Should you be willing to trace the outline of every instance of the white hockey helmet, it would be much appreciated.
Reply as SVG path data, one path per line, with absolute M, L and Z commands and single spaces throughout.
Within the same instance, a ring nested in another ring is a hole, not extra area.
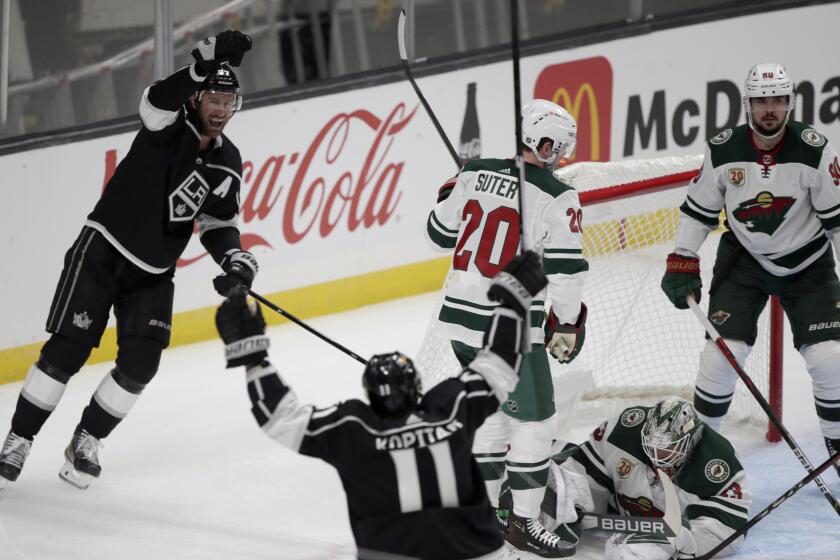
M 662 469 L 672 469 L 681 466 L 701 437 L 703 425 L 692 404 L 685 400 L 675 396 L 670 396 L 659 401 L 650 411 L 642 428 L 642 448 L 654 467 Z
M 553 164 L 558 158 L 570 158 L 574 153 L 576 142 L 576 121 L 565 109 L 556 104 L 544 99 L 536 99 L 522 108 L 522 143 L 532 151 L 538 160 L 549 166 Z M 542 158 L 537 150 L 545 137 L 553 143 L 551 155 L 547 158 Z
M 753 131 L 764 138 L 771 139 L 782 133 L 793 111 L 795 104 L 795 98 L 794 85 L 783 66 L 777 63 L 760 63 L 751 68 L 745 81 L 743 103 L 748 123 Z M 771 97 L 788 96 L 788 111 L 778 131 L 770 135 L 762 133 L 756 126 L 752 116 L 750 101 L 751 98 Z

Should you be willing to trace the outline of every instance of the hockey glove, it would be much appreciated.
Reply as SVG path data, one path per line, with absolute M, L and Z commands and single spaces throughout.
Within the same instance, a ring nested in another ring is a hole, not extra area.
M 513 258 L 505 267 L 503 271 L 494 276 L 487 294 L 490 300 L 499 302 L 504 306 L 510 307 L 520 315 L 523 319 L 527 319 L 527 313 L 530 306 L 532 297 L 541 291 L 547 284 L 547 279 L 542 269 L 542 264 L 538 255 L 532 251 L 527 251 Z
M 269 346 L 269 338 L 264 334 L 266 324 L 258 305 L 254 301 L 249 305 L 246 299 L 246 290 L 241 286 L 232 291 L 230 295 L 220 306 L 217 310 L 215 319 L 217 329 L 225 344 L 226 367 L 249 366 L 257 364 L 266 359 Z
M 440 187 L 437 197 L 437 204 L 445 200 L 449 197 L 453 190 L 457 182 L 457 176 L 450 179 Z
M 214 278 L 213 283 L 214 287 L 218 293 L 226 298 L 232 289 L 239 286 L 243 286 L 250 289 L 254 278 L 258 271 L 259 267 L 255 258 L 251 253 L 237 249 L 232 249 L 227 252 L 221 262 L 221 266 L 225 273 Z
M 237 67 L 241 64 L 243 56 L 253 46 L 250 36 L 234 30 L 226 30 L 213 37 L 209 37 L 199 41 L 191 53 L 196 62 L 196 65 L 202 69 L 207 76 L 222 63 L 227 62 L 230 66 Z
M 552 309 L 547 316 L 545 324 L 545 344 L 549 352 L 561 363 L 569 363 L 578 355 L 584 343 L 585 337 L 585 325 L 588 314 L 588 310 L 585 304 L 581 303 L 581 309 L 577 321 L 573 324 L 559 324 L 559 320 Z
M 671 302 L 679 309 L 688 309 L 686 299 L 689 294 L 693 292 L 695 301 L 700 302 L 702 284 L 700 276 L 699 258 L 674 253 L 670 253 L 666 261 L 666 271 L 661 282 L 661 288 Z

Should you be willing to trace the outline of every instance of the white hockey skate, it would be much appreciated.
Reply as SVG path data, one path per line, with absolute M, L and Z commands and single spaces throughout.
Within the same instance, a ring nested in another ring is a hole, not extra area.
M 59 477 L 70 485 L 82 490 L 87 489 L 95 478 L 99 477 L 101 470 L 98 457 L 98 452 L 101 445 L 100 441 L 83 430 L 74 435 L 69 445 L 65 450 L 65 463 L 59 473 Z
M 0 452 L 0 491 L 2 491 L 16 481 L 29 454 L 32 444 L 32 440 L 21 437 L 10 430 Z

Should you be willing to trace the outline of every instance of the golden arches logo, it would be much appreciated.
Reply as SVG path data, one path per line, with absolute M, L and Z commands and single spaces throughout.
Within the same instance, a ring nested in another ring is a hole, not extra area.
M 569 91 L 564 87 L 557 88 L 551 100 L 553 102 L 567 109 L 572 116 L 579 122 L 579 117 L 585 95 L 588 107 L 590 118 L 590 157 L 592 161 L 600 161 L 600 119 L 595 90 L 589 82 L 584 82 L 577 90 L 573 98 Z
M 540 71 L 534 84 L 534 98 L 550 100 L 566 108 L 578 122 L 577 140 L 578 148 L 574 159 L 578 161 L 608 161 L 610 157 L 613 82 L 611 65 L 604 56 L 589 58 L 549 65 Z

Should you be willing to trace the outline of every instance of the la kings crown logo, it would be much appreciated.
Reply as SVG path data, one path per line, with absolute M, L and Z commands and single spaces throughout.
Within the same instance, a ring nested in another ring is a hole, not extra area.
M 755 198 L 741 202 L 732 214 L 737 221 L 745 225 L 748 231 L 773 235 L 785 219 L 786 215 L 794 203 L 796 198 L 785 196 L 775 196 L 766 190 L 757 194 Z

